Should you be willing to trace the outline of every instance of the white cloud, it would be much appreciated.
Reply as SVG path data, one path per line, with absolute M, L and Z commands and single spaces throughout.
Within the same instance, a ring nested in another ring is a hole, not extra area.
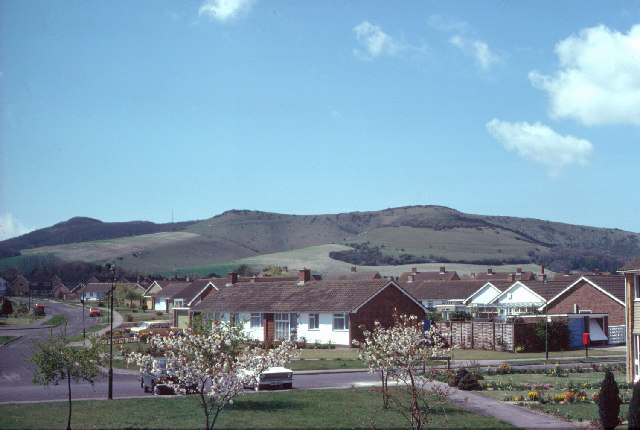
M 449 19 L 446 19 L 439 15 L 432 15 L 428 18 L 427 22 L 429 26 L 438 30 L 452 32 L 462 33 L 468 30 L 468 24 L 463 21 L 457 21 Z
M 534 87 L 547 91 L 550 98 L 549 114 L 553 118 L 574 118 L 586 125 L 615 124 L 629 124 L 640 125 L 640 25 L 634 25 L 626 35 L 602 25 L 582 30 L 578 36 L 572 36 L 558 43 L 554 49 L 559 58 L 561 69 L 551 76 L 544 75 L 536 71 L 529 72 L 529 77 Z
M 23 224 L 10 213 L 6 213 L 4 214 L 0 214 L 0 240 L 3 240 L 22 235 L 34 230 L 32 227 L 28 227 Z
M 356 39 L 359 44 L 364 47 L 366 51 L 362 53 L 359 49 L 354 49 L 354 55 L 359 58 L 367 60 L 372 60 L 377 57 L 384 55 L 392 56 L 402 49 L 390 36 L 383 32 L 379 26 L 373 25 L 366 21 L 364 21 L 354 28 L 356 35 Z
M 552 177 L 557 177 L 563 167 L 571 164 L 586 165 L 593 151 L 593 145 L 587 140 L 578 138 L 571 135 L 563 136 L 557 133 L 547 126 L 540 123 L 530 124 L 526 122 L 510 123 L 494 119 L 485 125 L 487 130 L 496 140 L 502 143 L 507 150 L 516 150 L 519 156 L 523 159 L 547 166 Z
M 230 21 L 235 19 L 243 13 L 248 13 L 256 0 L 206 0 L 204 4 L 200 8 L 198 12 L 199 15 L 205 15 L 222 22 Z
M 450 38 L 449 42 L 466 54 L 474 58 L 478 66 L 485 71 L 490 70 L 493 65 L 501 63 L 502 61 L 501 57 L 491 51 L 485 42 L 478 40 L 473 40 L 464 38 L 459 35 L 457 35 Z

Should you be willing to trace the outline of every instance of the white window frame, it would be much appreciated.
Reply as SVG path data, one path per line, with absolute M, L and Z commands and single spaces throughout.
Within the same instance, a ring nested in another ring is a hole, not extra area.
M 251 313 L 250 324 L 250 328 L 262 328 L 263 326 L 263 317 L 262 313 Z
M 231 327 L 234 327 L 239 325 L 240 323 L 240 317 L 239 313 L 235 312 L 233 312 L 229 314 L 229 323 Z
M 274 313 L 274 339 L 276 340 L 289 339 L 290 335 L 290 317 L 289 313 Z
M 332 331 L 349 331 L 349 313 L 334 313 L 333 318 Z
M 319 314 L 317 313 L 310 313 L 309 315 L 309 319 L 308 330 L 312 331 L 317 330 L 319 330 Z
M 634 301 L 640 301 L 640 275 L 636 274 L 633 276 L 634 282 Z

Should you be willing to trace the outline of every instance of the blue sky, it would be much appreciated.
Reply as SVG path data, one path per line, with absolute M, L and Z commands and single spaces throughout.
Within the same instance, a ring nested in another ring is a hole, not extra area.
M 0 86 L 1 131 L 0 238 L 6 238 L 82 215 L 106 221 L 146 220 L 159 222 L 205 219 L 230 209 L 251 209 L 300 215 L 374 210 L 421 203 L 447 206 L 469 213 L 527 217 L 640 232 L 640 177 L 637 172 L 640 149 L 640 1 L 608 2 L 561 1 L 537 2 L 420 1 L 382 2 L 226 0 L 112 2 L 1 0 Z

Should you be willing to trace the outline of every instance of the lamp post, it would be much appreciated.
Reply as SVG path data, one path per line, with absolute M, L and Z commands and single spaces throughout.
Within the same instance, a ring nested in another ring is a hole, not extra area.
M 86 336 L 85 327 L 85 295 L 83 290 L 82 297 L 82 308 L 83 326 L 83 340 L 84 340 Z
M 115 278 L 115 265 L 107 263 L 107 267 L 109 272 L 113 272 L 113 279 L 111 287 L 110 308 L 110 341 L 109 370 L 108 399 L 111 400 L 113 399 L 113 312 L 114 300 Z
M 548 350 L 548 323 L 549 319 L 548 314 L 548 302 L 549 301 L 545 300 L 545 361 L 548 361 L 549 357 Z

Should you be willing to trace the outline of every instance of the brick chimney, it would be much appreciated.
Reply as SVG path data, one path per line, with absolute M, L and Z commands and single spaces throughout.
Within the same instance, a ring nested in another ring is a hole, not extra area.
M 570 270 L 568 269 L 564 269 L 564 276 L 566 276 L 570 275 Z
M 410 274 L 409 273 L 407 282 L 410 283 L 414 282 L 414 274 Z
M 412 273 L 415 273 L 413 274 L 417 273 L 417 268 L 415 267 L 412 268 Z
M 538 280 L 542 282 L 545 282 L 546 280 L 547 275 L 543 273 L 542 273 L 538 275 Z
M 352 266 L 351 268 L 351 272 L 354 273 L 358 270 L 357 269 L 356 266 Z
M 299 271 L 299 284 L 303 284 L 309 281 L 310 281 L 310 270 L 305 268 L 304 268 Z
M 516 273 L 518 274 L 522 274 L 522 268 L 517 268 L 517 272 Z
M 283 266 L 281 270 L 283 272 L 288 273 L 288 266 Z
M 227 286 L 230 285 L 237 283 L 238 279 L 238 274 L 235 272 L 229 272 L 227 275 Z
M 253 275 L 250 281 L 252 283 L 253 283 L 257 282 L 257 278 L 256 275 Z
M 515 282 L 516 275 L 511 273 L 511 274 L 508 275 L 507 280 L 510 282 Z
M 492 275 L 493 273 L 492 267 L 491 269 L 490 267 L 487 271 L 487 272 L 488 275 Z
M 446 273 L 445 271 L 445 267 L 443 266 L 441 266 L 440 269 L 440 274 L 442 274 Z
M 594 272 L 595 275 L 600 275 L 600 271 L 599 269 L 595 269 Z

